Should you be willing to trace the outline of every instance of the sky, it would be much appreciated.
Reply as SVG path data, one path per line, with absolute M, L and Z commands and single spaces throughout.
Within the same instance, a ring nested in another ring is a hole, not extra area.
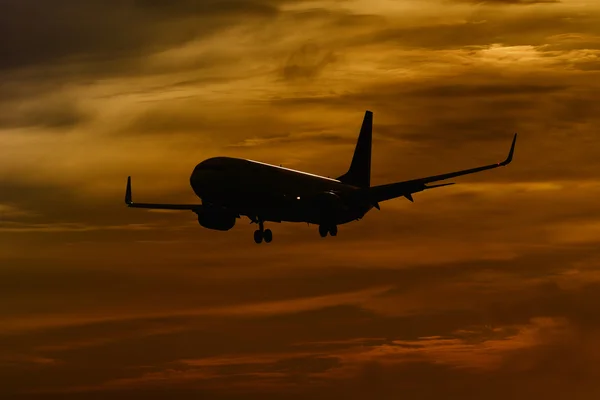
M 88 0 L 0 0 L 0 205 L 0 397 L 8 399 L 262 399 L 517 399 L 596 399 L 600 397 L 600 141 L 600 3 L 595 0 L 220 0 Z M 256 226 L 241 218 L 229 233 L 200 228 L 193 213 L 127 209 L 123 202 L 126 179 L 131 174 L 134 201 L 197 203 L 188 182 L 192 170 L 202 159 L 222 155 L 247 158 L 332 177 L 346 172 L 365 109 L 374 112 L 372 184 L 382 184 L 503 161 L 515 131 L 520 134 L 511 166 L 456 179 L 457 185 L 415 194 L 413 203 L 402 198 L 384 202 L 360 221 L 341 226 L 337 237 L 319 238 L 317 227 L 290 223 L 266 225 L 275 232 L 272 244 L 256 246 L 251 236 Z

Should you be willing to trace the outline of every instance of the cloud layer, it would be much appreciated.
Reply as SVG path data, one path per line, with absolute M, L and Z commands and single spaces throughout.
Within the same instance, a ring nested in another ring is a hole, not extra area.
M 600 273 L 599 150 L 600 6 L 591 0 L 535 1 L 310 1 L 290 0 L 182 1 L 122 0 L 113 2 L 61 0 L 42 5 L 28 0 L 8 0 L 0 5 L 1 42 L 0 129 L 0 257 L 0 397 L 20 399 L 172 398 L 203 397 L 218 399 L 396 399 L 399 393 L 412 399 L 464 398 L 513 399 L 596 399 L 600 395 L 597 345 Z M 399 199 L 388 202 L 359 222 L 342 226 L 335 240 L 320 240 L 314 226 L 277 224 L 273 245 L 256 247 L 245 219 L 227 234 L 200 228 L 192 213 L 133 211 L 122 206 L 125 178 L 132 174 L 136 200 L 189 203 L 197 201 L 188 185 L 191 169 L 201 160 L 218 154 L 248 158 L 334 177 L 347 169 L 365 108 L 374 111 L 373 180 L 375 185 L 503 160 L 514 131 L 520 134 L 514 161 L 509 168 L 460 179 L 457 185 L 416 195 L 414 204 Z

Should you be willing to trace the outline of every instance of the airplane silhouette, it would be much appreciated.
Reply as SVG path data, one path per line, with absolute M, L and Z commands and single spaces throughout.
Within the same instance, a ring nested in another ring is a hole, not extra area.
M 320 237 L 337 236 L 337 225 L 359 220 L 373 208 L 381 209 L 378 203 L 403 196 L 412 202 L 414 193 L 455 183 L 428 185 L 430 183 L 508 165 L 512 160 L 517 136 L 515 133 L 507 159 L 499 163 L 422 178 L 376 186 L 370 186 L 370 180 L 373 113 L 366 110 L 350 167 L 347 172 L 336 179 L 329 178 L 291 169 L 250 160 L 227 157 L 216 157 L 205 160 L 196 166 L 190 177 L 190 184 L 194 192 L 201 200 L 201 204 L 166 204 L 136 203 L 132 201 L 131 186 L 131 177 L 128 177 L 125 200 L 128 207 L 149 209 L 188 210 L 197 214 L 199 224 L 205 228 L 222 231 L 230 230 L 241 216 L 248 217 L 252 223 L 257 223 L 259 227 L 254 233 L 254 242 L 272 242 L 273 235 L 271 229 L 264 229 L 264 222 L 303 222 L 318 225 Z

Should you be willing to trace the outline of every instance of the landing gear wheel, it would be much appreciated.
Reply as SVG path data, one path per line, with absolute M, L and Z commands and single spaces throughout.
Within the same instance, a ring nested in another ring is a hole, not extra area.
M 272 241 L 273 235 L 271 230 L 270 229 L 266 229 L 263 233 L 262 235 L 266 243 L 270 243 Z
M 336 236 L 338 232 L 338 230 L 337 225 L 333 224 L 334 225 L 319 225 L 319 233 L 322 238 L 326 237 L 328 233 L 332 236 Z
M 338 231 L 337 225 L 333 225 L 329 228 L 329 232 L 331 236 L 336 236 Z
M 256 230 L 254 233 L 254 239 L 255 243 L 260 244 L 263 240 L 263 232 L 260 230 Z
M 328 228 L 324 225 L 320 225 L 319 228 L 319 233 L 322 238 L 326 237 L 328 232 Z

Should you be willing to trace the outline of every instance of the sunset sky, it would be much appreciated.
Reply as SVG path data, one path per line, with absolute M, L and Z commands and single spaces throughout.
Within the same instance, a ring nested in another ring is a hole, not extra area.
M 600 390 L 600 1 L 596 0 L 214 0 L 0 0 L 0 399 L 262 399 L 386 399 L 599 399 Z M 381 184 L 503 161 L 514 132 L 520 133 L 513 163 L 508 167 L 456 179 L 457 185 L 416 194 L 414 204 L 402 198 L 386 202 L 360 221 L 339 227 L 338 237 L 321 239 L 315 226 L 303 224 L 266 224 L 274 233 L 273 244 L 256 246 L 251 236 L 255 228 L 245 217 L 228 233 L 203 229 L 192 212 L 154 212 L 124 207 L 125 178 L 131 174 L 135 201 L 198 203 L 188 183 L 195 164 L 212 156 L 243 157 L 335 178 L 346 171 L 366 109 L 374 112 L 372 184 Z

